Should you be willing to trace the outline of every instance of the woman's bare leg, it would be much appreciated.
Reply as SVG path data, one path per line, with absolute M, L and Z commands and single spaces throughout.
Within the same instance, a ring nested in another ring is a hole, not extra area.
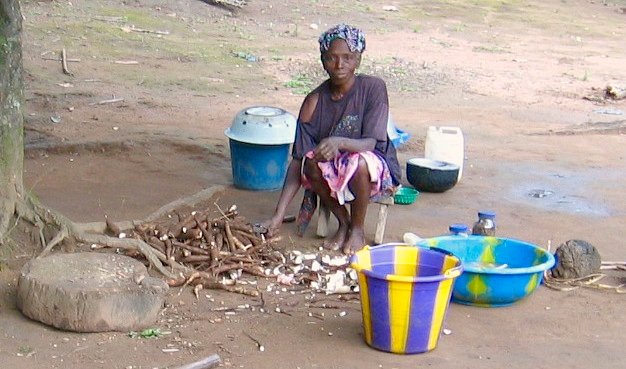
M 344 254 L 351 254 L 365 246 L 365 235 L 364 226 L 367 209 L 369 203 L 370 187 L 370 180 L 369 173 L 366 161 L 359 155 L 358 168 L 349 182 L 349 186 L 351 191 L 355 197 L 351 204 L 351 211 L 349 236 L 342 249 Z
M 331 196 L 329 187 L 327 183 L 324 179 L 316 161 L 306 158 L 304 166 L 304 172 L 312 186 L 313 191 L 317 193 L 322 204 L 324 205 L 334 214 L 338 221 L 339 227 L 334 236 L 324 241 L 323 247 L 334 250 L 338 250 L 342 248 L 348 235 L 350 216 L 346 207 L 339 204 L 337 200 Z

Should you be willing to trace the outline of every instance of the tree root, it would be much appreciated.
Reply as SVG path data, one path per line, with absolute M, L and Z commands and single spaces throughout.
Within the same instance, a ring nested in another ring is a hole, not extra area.
M 214 274 L 198 271 L 177 262 L 173 257 L 168 258 L 166 254 L 156 249 L 141 239 L 112 237 L 104 234 L 107 230 L 107 222 L 75 223 L 59 213 L 42 205 L 33 197 L 29 195 L 16 204 L 16 218 L 26 220 L 39 230 L 39 235 L 42 246 L 42 251 L 38 257 L 43 257 L 47 255 L 57 246 L 65 241 L 72 241 L 88 245 L 92 248 L 114 248 L 132 252 L 137 252 L 144 256 L 147 261 L 166 278 L 171 280 L 167 283 L 171 285 L 182 285 L 183 288 L 189 285 L 202 285 L 202 288 L 217 289 L 257 297 L 261 294 L 257 289 L 248 289 L 242 286 L 230 285 L 217 280 Z M 197 203 L 208 200 L 217 193 L 224 190 L 224 186 L 215 186 L 199 192 L 186 198 L 179 199 L 162 207 L 142 221 L 138 220 L 119 222 L 113 224 L 120 229 L 129 229 L 141 224 L 153 222 L 185 206 L 193 207 Z M 46 242 L 45 229 L 54 229 L 56 233 L 50 240 Z
M 112 248 L 117 248 L 132 251 L 138 251 L 149 261 L 151 266 L 155 267 L 161 274 L 168 278 L 173 278 L 177 275 L 172 271 L 177 270 L 184 273 L 189 273 L 190 269 L 172 260 L 168 260 L 164 254 L 153 248 L 141 240 L 129 238 L 118 238 L 95 234 L 85 233 L 75 234 L 77 241 L 88 244 L 97 244 Z M 169 265 L 172 270 L 167 270 L 163 263 Z
M 209 199 L 217 193 L 225 190 L 225 186 L 217 185 L 200 191 L 188 197 L 176 200 L 168 204 L 163 206 L 144 220 L 144 222 L 151 222 L 163 217 L 177 209 L 184 206 L 188 206 L 191 207 L 198 203 Z
M 60 244 L 65 238 L 69 236 L 68 230 L 66 228 L 62 228 L 54 237 L 44 248 L 40 255 L 37 257 L 42 257 L 48 254 L 52 248 L 58 244 Z
M 142 240 L 133 238 L 123 238 L 111 237 L 104 234 L 106 227 L 106 222 L 87 223 L 75 223 L 56 211 L 42 206 L 33 196 L 29 195 L 22 200 L 16 202 L 16 218 L 26 220 L 39 230 L 43 250 L 38 257 L 42 257 L 48 254 L 58 245 L 66 240 L 70 240 L 89 245 L 95 244 L 105 247 L 122 249 L 128 251 L 136 251 L 142 254 L 154 268 L 167 278 L 176 278 L 179 274 L 186 275 L 194 274 L 194 270 L 177 262 L 172 258 L 168 259 L 165 254 L 155 249 Z M 160 218 L 182 206 L 192 206 L 201 201 L 207 200 L 217 193 L 224 190 L 224 186 L 214 186 L 186 198 L 180 199 L 164 206 L 149 216 L 143 221 L 131 221 L 116 223 L 120 228 L 125 229 L 127 225 L 132 226 L 146 222 L 150 222 Z M 57 231 L 50 241 L 46 242 L 44 230 L 47 226 Z

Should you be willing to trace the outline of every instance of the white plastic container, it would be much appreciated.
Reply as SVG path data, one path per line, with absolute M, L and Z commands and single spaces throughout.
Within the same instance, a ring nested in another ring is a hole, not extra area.
M 419 242 L 423 240 L 423 239 L 415 234 L 410 232 L 406 232 L 403 236 L 403 240 L 405 244 L 412 246 L 416 246 Z
M 464 157 L 464 140 L 462 131 L 459 127 L 445 126 L 428 126 L 425 144 L 425 158 L 433 160 L 448 162 L 459 166 L 458 182 L 462 176 Z

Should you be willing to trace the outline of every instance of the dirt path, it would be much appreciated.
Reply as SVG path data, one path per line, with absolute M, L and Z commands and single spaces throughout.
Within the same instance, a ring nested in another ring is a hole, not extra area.
M 28 145 L 25 175 L 26 184 L 47 204 L 79 222 L 101 221 L 106 213 L 114 220 L 141 219 L 168 202 L 216 184 L 232 184 L 228 143 L 223 133 L 238 110 L 254 105 L 278 105 L 295 114 L 304 95 L 298 94 L 322 80 L 315 43 L 318 34 L 330 25 L 345 20 L 366 29 L 368 45 L 362 71 L 383 76 L 388 83 L 392 113 L 397 126 L 413 136 L 400 150 L 400 162 L 422 155 L 426 128 L 430 125 L 453 125 L 462 128 L 467 145 L 463 179 L 453 190 L 440 194 L 423 193 L 414 205 L 392 207 L 385 239 L 393 242 L 408 230 L 425 237 L 443 234 L 451 222 L 473 223 L 479 208 L 497 211 L 498 234 L 552 247 L 571 239 L 584 239 L 597 246 L 604 260 L 625 260 L 623 226 L 626 222 L 626 146 L 624 142 L 626 101 L 598 103 L 583 99 L 605 88 L 608 83 L 626 81 L 625 1 L 593 2 L 532 1 L 526 2 L 458 1 L 390 1 L 399 11 L 385 11 L 377 1 L 251 2 L 236 16 L 197 1 L 93 2 L 24 2 L 25 29 L 24 40 L 28 107 L 26 129 Z M 14 307 L 14 290 L 18 267 L 32 254 L 30 250 L 12 250 L 1 272 L 0 363 L 19 368 L 166 368 L 218 352 L 227 366 L 253 368 L 408 368 L 416 365 L 446 368 L 549 368 L 556 362 L 567 368 L 622 367 L 625 295 L 587 289 L 559 293 L 543 287 L 519 304 L 503 309 L 483 309 L 451 304 L 445 325 L 453 333 L 442 337 L 436 350 L 425 355 L 401 356 L 374 351 L 362 342 L 359 303 L 307 292 L 273 289 L 266 294 L 265 314 L 259 311 L 260 300 L 206 290 L 197 301 L 191 291 L 174 291 L 157 327 L 172 333 L 153 340 L 132 339 L 126 333 L 76 334 L 56 331 L 24 318 Z M 242 191 L 229 187 L 216 201 L 237 205 L 248 219 L 262 219 L 269 215 L 279 194 Z M 297 239 L 292 225 L 285 225 L 284 246 L 295 249 L 314 248 L 319 244 L 312 231 Z M 62 74 L 59 61 L 52 61 L 63 47 L 67 50 L 74 78 Z M 310 299 L 337 305 L 339 309 L 311 308 Z M 540 199 L 529 195 L 537 189 L 553 193 Z M 247 334 L 262 342 L 266 350 L 261 352 Z M 374 220 L 372 211 L 367 220 L 373 238 Z M 308 312 L 324 313 L 323 319 L 311 318 Z M 98 104 L 111 98 L 125 99 L 121 102 Z M 225 315 L 224 307 L 232 308 L 236 315 Z M 618 275 L 612 282 L 626 282 Z

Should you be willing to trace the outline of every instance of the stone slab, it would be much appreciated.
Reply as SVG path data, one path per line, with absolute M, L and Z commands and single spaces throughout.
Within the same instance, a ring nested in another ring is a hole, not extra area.
M 146 267 L 140 262 L 130 257 L 109 253 L 83 252 L 85 253 L 54 254 L 47 257 L 29 261 L 22 269 L 17 286 L 17 306 L 25 316 L 63 330 L 82 332 L 126 331 L 143 329 L 154 324 L 163 305 L 169 287 L 164 281 L 148 276 Z

